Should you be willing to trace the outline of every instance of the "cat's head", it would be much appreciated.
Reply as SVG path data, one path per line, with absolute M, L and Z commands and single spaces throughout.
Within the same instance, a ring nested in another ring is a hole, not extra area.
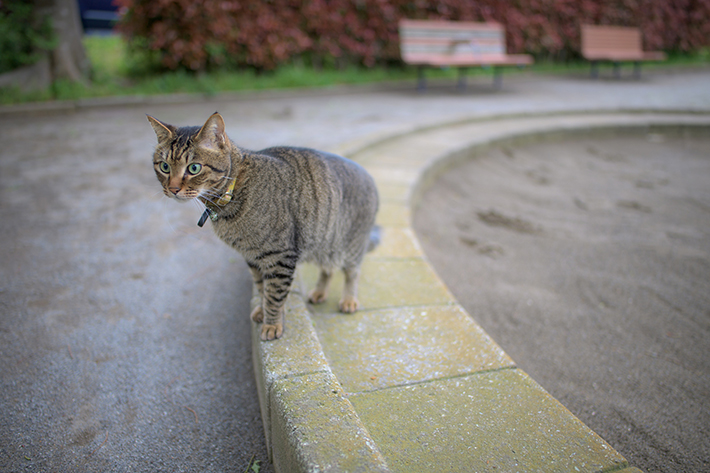
M 147 117 L 156 134 L 158 141 L 153 157 L 153 164 L 156 175 L 163 188 L 165 195 L 180 201 L 186 201 L 200 197 L 213 202 L 218 199 L 223 189 L 229 185 L 229 175 L 231 168 L 231 158 L 232 144 L 226 134 L 223 118 L 215 112 L 202 127 L 178 127 L 162 122 L 151 116 Z

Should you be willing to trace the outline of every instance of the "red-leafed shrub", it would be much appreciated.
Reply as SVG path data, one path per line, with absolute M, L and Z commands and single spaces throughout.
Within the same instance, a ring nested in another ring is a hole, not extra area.
M 160 53 L 162 65 L 170 69 L 183 68 L 198 70 L 228 61 L 268 69 L 304 51 L 312 41 L 301 29 L 301 8 L 299 2 L 286 0 L 271 0 L 267 3 L 209 0 L 198 2 L 191 0 L 116 0 L 117 4 L 124 7 L 124 14 L 119 28 L 129 39 L 140 38 L 146 40 L 149 48 Z
M 140 42 L 157 54 L 164 68 L 200 70 L 216 65 L 252 66 L 258 69 L 271 69 L 284 62 L 298 58 L 320 65 L 324 63 L 371 65 L 399 60 L 397 21 L 402 18 L 496 21 L 506 26 L 508 51 L 513 53 L 526 52 L 541 57 L 563 59 L 578 56 L 580 48 L 580 25 L 584 23 L 635 26 L 642 29 L 645 48 L 672 51 L 689 51 L 710 45 L 710 0 L 521 0 L 511 1 L 489 0 L 442 0 L 435 2 L 419 0 L 267 0 L 258 2 L 237 0 L 114 0 L 125 12 L 119 27 L 129 40 Z

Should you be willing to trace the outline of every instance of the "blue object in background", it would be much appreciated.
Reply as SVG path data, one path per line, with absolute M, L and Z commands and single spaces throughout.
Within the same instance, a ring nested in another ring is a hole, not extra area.
M 78 0 L 78 2 L 83 29 L 85 34 L 111 34 L 113 27 L 119 19 L 118 7 L 113 4 L 113 0 Z

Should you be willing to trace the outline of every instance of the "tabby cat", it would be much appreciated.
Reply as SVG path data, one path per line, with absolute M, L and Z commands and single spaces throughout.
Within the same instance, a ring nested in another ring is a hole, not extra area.
M 360 266 L 366 251 L 376 243 L 375 217 L 378 207 L 378 194 L 372 177 L 359 165 L 343 157 L 310 149 L 290 147 L 274 147 L 255 152 L 236 146 L 226 134 L 224 119 L 216 112 L 200 127 L 177 127 L 147 116 L 159 140 L 153 158 L 154 169 L 166 196 L 182 202 L 197 198 L 207 208 L 197 225 L 202 226 L 209 217 L 217 235 L 241 254 L 247 263 L 262 300 L 251 314 L 251 320 L 262 324 L 261 340 L 273 340 L 283 334 L 283 307 L 292 283 L 296 264 L 301 261 L 311 261 L 321 266 L 320 276 L 315 289 L 308 295 L 311 304 L 325 301 L 329 281 L 335 268 L 341 268 L 345 275 L 345 285 L 339 309 L 349 314 L 359 308 L 356 294 Z

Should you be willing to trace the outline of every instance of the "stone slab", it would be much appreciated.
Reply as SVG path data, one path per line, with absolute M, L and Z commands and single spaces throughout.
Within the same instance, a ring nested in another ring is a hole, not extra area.
M 455 304 L 454 298 L 424 259 L 372 259 L 366 258 L 362 266 L 358 294 L 360 305 L 360 312 L 387 308 Z M 338 313 L 338 303 L 342 292 L 343 282 L 342 272 L 336 270 L 331 281 L 328 297 L 324 303 L 308 306 L 312 312 L 317 314 Z M 306 287 L 312 290 L 318 278 L 319 271 L 316 266 L 308 264 L 302 266 L 300 270 Z
M 259 368 L 266 372 L 270 381 L 309 373 L 327 371 L 328 367 L 327 361 L 322 354 L 322 350 L 316 334 L 302 295 L 298 292 L 292 292 L 287 299 L 284 309 L 285 313 L 284 332 L 288 331 L 289 336 L 278 339 L 275 343 L 263 342 L 259 339 L 260 325 L 254 324 L 255 335 L 258 341 L 254 345 L 258 355 Z
M 626 460 L 597 435 L 582 423 L 523 372 L 517 369 L 505 369 L 473 375 L 352 395 L 349 399 L 380 449 L 392 471 L 409 473 L 439 471 L 456 472 L 490 471 L 532 472 L 587 472 L 612 471 L 629 466 Z
M 503 351 L 466 313 L 460 306 L 428 306 L 430 307 L 407 308 L 360 312 L 348 316 L 340 314 L 313 315 L 322 345 L 330 366 L 346 392 L 353 393 L 465 375 L 475 372 L 499 369 L 513 366 L 513 362 Z
M 377 164 L 365 166 L 368 171 L 376 181 L 378 185 L 383 184 L 395 184 L 412 186 L 415 183 L 419 176 L 419 166 L 411 166 L 411 167 L 400 165 L 384 165 Z
M 269 394 L 276 381 L 305 374 L 321 372 L 330 372 L 328 365 L 304 302 L 303 297 L 298 289 L 301 281 L 296 281 L 295 290 L 288 296 L 285 307 L 285 330 L 289 335 L 275 341 L 265 342 L 260 339 L 261 325 L 252 323 L 252 357 L 267 448 L 273 460 L 272 437 L 272 426 L 274 421 L 270 403 L 271 398 Z M 259 298 L 253 297 L 251 306 L 254 307 Z
M 387 227 L 381 229 L 380 237 L 381 241 L 368 257 L 369 260 L 382 259 L 391 259 L 396 258 L 400 259 L 409 258 L 423 258 L 423 251 L 417 241 L 411 228 L 393 227 Z
M 325 372 L 278 380 L 274 384 L 270 394 L 272 410 L 272 444 L 274 469 L 279 472 L 389 472 L 384 459 L 350 403 L 345 397 L 341 387 L 331 372 Z
M 377 186 L 381 204 L 386 202 L 393 203 L 399 203 L 401 204 L 408 203 L 410 192 L 410 186 L 405 184 L 377 182 Z
M 398 202 L 381 202 L 376 219 L 376 224 L 381 226 L 396 227 L 409 227 L 411 220 L 411 210 L 409 206 Z

